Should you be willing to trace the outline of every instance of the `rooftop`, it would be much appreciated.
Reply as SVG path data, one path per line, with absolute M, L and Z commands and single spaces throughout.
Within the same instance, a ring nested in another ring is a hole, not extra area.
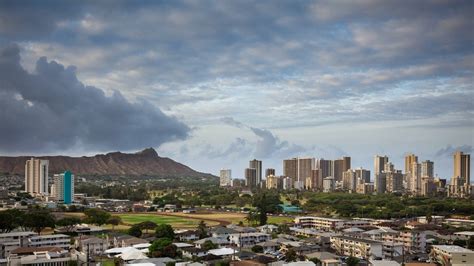
M 454 245 L 433 245 L 433 248 L 436 248 L 442 250 L 446 252 L 455 253 L 474 253 L 474 251 L 466 248 Z

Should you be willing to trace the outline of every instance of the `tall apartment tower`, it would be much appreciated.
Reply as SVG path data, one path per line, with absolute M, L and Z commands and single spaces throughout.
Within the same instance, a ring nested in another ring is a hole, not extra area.
M 342 179 L 343 173 L 350 169 L 351 167 L 351 158 L 349 157 L 343 157 L 340 159 L 334 160 L 333 163 L 333 176 L 336 181 L 341 181 Z
M 25 168 L 25 192 L 29 193 L 33 195 L 48 195 L 48 186 L 49 186 L 48 182 L 49 160 L 44 160 L 32 158 L 26 161 Z
M 356 175 L 357 178 L 363 181 L 361 182 L 363 183 L 370 183 L 370 170 L 367 170 L 360 167 L 361 168 L 355 169 Z
M 284 176 L 292 178 L 294 180 L 298 179 L 297 178 L 298 172 L 298 160 L 297 158 L 293 158 L 291 159 L 287 159 L 283 161 L 283 174 Z
M 332 176 L 333 176 L 333 161 L 329 160 L 326 160 L 321 158 L 316 161 L 316 166 L 314 167 L 320 170 L 320 176 L 322 180 L 327 177 Z
M 256 169 L 256 184 L 259 185 L 261 183 L 262 179 L 262 161 L 254 159 L 249 162 L 249 168 L 253 168 Z
M 386 184 L 385 175 L 383 172 L 385 168 L 385 164 L 389 162 L 389 160 L 387 156 L 382 156 L 376 155 L 374 158 L 374 187 L 377 193 L 383 193 L 385 192 Z
M 267 178 L 269 176 L 275 176 L 275 169 L 271 168 L 267 168 L 265 171 L 265 178 Z
M 470 172 L 470 154 L 465 154 L 462 152 L 458 151 L 453 154 L 453 161 L 454 165 L 453 166 L 454 174 L 451 180 L 448 191 L 448 197 L 468 197 L 471 195 Z
M 434 164 L 432 161 L 428 160 L 421 162 L 421 176 L 424 177 L 428 177 L 433 178 L 434 176 Z
M 421 193 L 421 168 L 422 168 L 420 163 L 414 162 L 413 161 L 412 166 L 408 180 L 409 180 L 409 189 L 413 195 L 420 195 Z
M 220 172 L 220 186 L 224 187 L 229 186 L 231 186 L 232 182 L 232 180 L 231 169 L 221 169 Z
M 292 177 L 294 181 L 302 182 L 304 183 L 307 177 L 311 177 L 311 172 L 315 167 L 315 159 L 313 158 L 294 158 L 290 159 L 287 159 L 283 161 L 283 172 L 284 176 Z
M 315 163 L 315 159 L 313 158 L 298 158 L 298 166 L 297 177 L 297 181 L 302 182 L 300 181 L 304 182 L 305 179 L 312 176 L 311 170 L 314 169 Z
M 54 175 L 54 196 L 57 202 L 65 204 L 70 204 L 73 202 L 74 198 L 74 176 L 70 171 L 66 171 L 63 173 Z
M 454 177 L 458 176 L 464 179 L 467 186 L 470 186 L 470 154 L 464 154 L 463 152 L 457 151 L 454 155 Z
M 409 173 L 411 171 L 413 163 L 415 162 L 418 163 L 418 157 L 416 155 L 412 154 L 409 154 L 405 156 L 405 174 Z
M 245 171 L 245 175 L 246 185 L 249 189 L 253 189 L 258 187 L 257 178 L 257 170 L 254 168 L 246 168 Z

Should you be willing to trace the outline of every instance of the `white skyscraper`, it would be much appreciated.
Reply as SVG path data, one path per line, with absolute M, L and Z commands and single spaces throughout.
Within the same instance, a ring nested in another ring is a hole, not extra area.
M 231 186 L 232 182 L 231 170 L 229 169 L 221 169 L 220 172 L 220 186 Z

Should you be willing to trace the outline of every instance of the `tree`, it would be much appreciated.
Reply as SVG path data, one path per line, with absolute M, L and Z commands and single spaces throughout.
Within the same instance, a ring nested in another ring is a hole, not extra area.
M 256 220 L 257 222 L 258 216 L 257 212 L 253 211 L 249 211 L 246 217 L 245 218 L 245 219 L 249 225 L 249 226 L 252 225 L 252 226 L 255 225 Z
M 279 204 L 281 204 L 279 192 L 271 191 L 265 191 L 254 195 L 252 205 L 256 207 L 258 220 L 260 225 L 265 225 L 267 221 L 267 213 L 276 213 L 282 210 Z
M 142 232 L 139 226 L 138 225 L 134 225 L 129 228 L 127 233 L 132 236 L 139 237 L 141 237 L 142 233 Z
M 291 248 L 289 248 L 285 254 L 285 261 L 288 262 L 296 261 L 297 259 L 297 254 L 295 250 Z
M 284 224 L 279 224 L 277 230 L 278 232 L 282 234 L 286 234 L 290 233 L 290 229 L 288 225 L 289 224 L 282 223 Z
M 112 217 L 108 219 L 106 223 L 112 225 L 112 230 L 114 231 L 115 226 L 119 225 L 122 221 L 122 219 L 118 216 L 112 216 Z
M 255 245 L 251 248 L 252 252 L 257 253 L 263 253 L 264 250 L 262 246 L 258 245 Z
M 145 233 L 148 234 L 148 230 L 152 230 L 156 228 L 157 226 L 157 224 L 151 221 L 145 221 L 138 224 L 138 226 L 143 230 L 145 230 Z
M 320 259 L 319 259 L 315 257 L 308 260 L 312 262 L 317 266 L 321 264 L 321 263 Z
M 431 211 L 429 211 L 426 215 L 426 220 L 428 224 L 432 224 L 431 223 L 433 219 Z
M 63 227 L 66 231 L 67 232 L 71 232 L 75 229 L 74 228 L 76 225 L 81 223 L 81 220 L 77 217 L 65 217 L 61 219 L 57 221 L 56 220 L 56 225 Z
M 88 223 L 96 224 L 99 226 L 100 226 L 107 223 L 107 222 L 111 216 L 111 214 L 106 211 L 100 209 L 94 208 L 90 209 L 87 209 L 84 213 L 86 216 L 85 221 Z
M 37 210 L 31 211 L 25 214 L 23 220 L 23 226 L 28 229 L 33 231 L 39 234 L 47 227 L 54 228 L 56 222 L 54 217 L 49 211 L 41 209 Z
M 351 256 L 349 256 L 346 260 L 346 262 L 345 260 L 347 266 L 357 266 L 359 264 L 360 260 L 358 258 Z
M 157 226 L 155 232 L 155 236 L 158 238 L 163 238 L 174 239 L 175 236 L 174 231 L 171 225 L 167 224 L 161 224 Z
M 16 209 L 8 209 L 10 210 L 1 211 L 0 214 L 0 232 L 2 233 L 6 233 L 10 232 L 18 227 L 22 225 L 22 218 L 24 214 L 20 211 Z
M 205 238 L 208 236 L 207 227 L 207 226 L 205 222 L 201 220 L 199 224 L 198 223 L 197 231 L 199 235 L 199 237 L 200 239 Z
M 209 250 L 218 248 L 218 245 L 213 243 L 211 240 L 207 240 L 202 244 L 202 248 L 206 250 Z
M 168 238 L 159 238 L 155 240 L 149 248 L 149 254 L 153 257 L 164 257 L 162 256 L 176 257 L 177 253 L 177 249 L 175 245 L 172 244 L 172 240 Z

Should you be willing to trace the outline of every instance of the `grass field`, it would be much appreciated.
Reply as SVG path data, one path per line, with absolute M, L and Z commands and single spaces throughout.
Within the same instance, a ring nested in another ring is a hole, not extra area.
M 121 214 L 115 215 L 120 217 L 125 225 L 131 225 L 143 222 L 144 221 L 151 221 L 157 224 L 169 224 L 176 228 L 192 228 L 196 227 L 199 223 L 201 219 L 190 219 L 187 217 L 180 217 L 163 215 L 155 214 L 130 214 Z M 205 221 L 207 225 L 213 226 L 218 224 L 217 222 Z
M 198 213 L 194 214 L 174 213 L 165 214 L 153 213 L 117 213 L 112 215 L 122 218 L 122 224 L 114 227 L 115 230 L 120 231 L 126 231 L 131 225 L 147 221 L 151 221 L 157 224 L 169 224 L 175 228 L 179 228 L 183 229 L 190 228 L 195 228 L 202 219 L 208 226 L 214 226 L 218 225 L 220 221 L 224 221 L 228 223 L 238 224 L 241 220 L 247 226 L 247 222 L 245 218 L 247 214 L 243 213 L 225 212 L 214 212 L 212 213 Z M 286 222 L 291 222 L 294 218 L 281 216 L 268 216 L 268 223 L 280 224 Z M 60 216 L 76 216 L 83 217 L 83 213 L 64 213 Z M 111 229 L 112 225 L 103 225 L 106 229 Z

